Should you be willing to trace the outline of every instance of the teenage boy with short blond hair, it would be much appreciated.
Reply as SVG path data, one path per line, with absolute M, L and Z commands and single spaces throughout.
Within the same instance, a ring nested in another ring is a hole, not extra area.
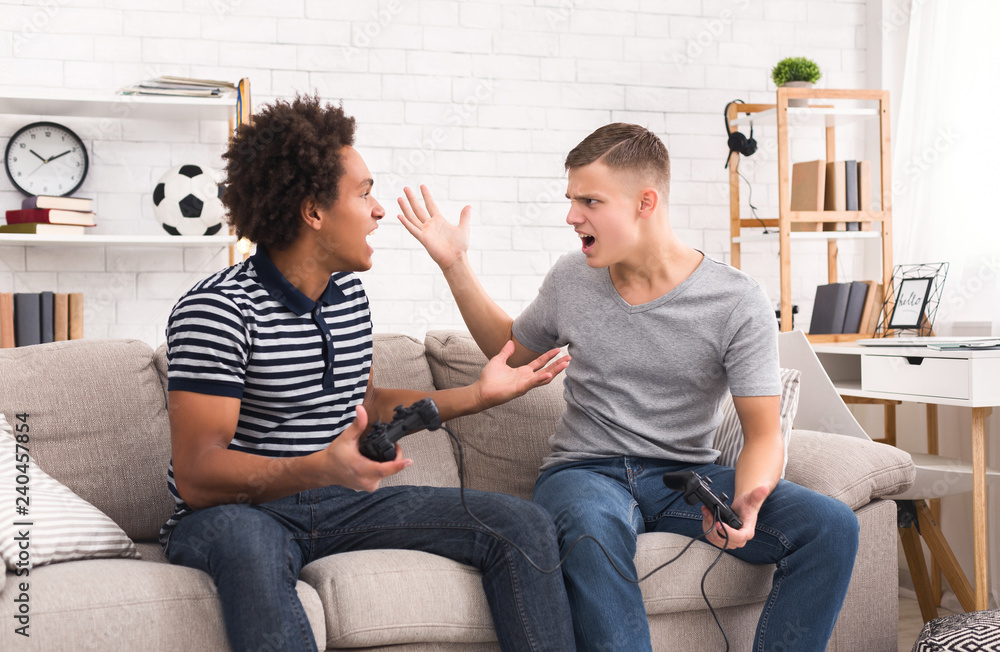
M 641 532 L 676 532 L 695 538 L 709 529 L 708 540 L 747 562 L 776 564 L 772 588 L 758 623 L 753 649 L 824 650 L 848 588 L 858 543 L 858 523 L 851 509 L 842 503 L 781 479 L 784 452 L 780 426 L 777 334 L 772 308 L 762 288 L 748 276 L 682 243 L 670 226 L 668 204 L 670 177 L 669 154 L 658 137 L 640 126 L 618 123 L 597 129 L 567 155 L 569 213 L 566 220 L 581 238 L 582 251 L 563 256 L 548 273 L 533 304 L 513 320 L 489 298 L 472 271 L 467 258 L 470 212 L 466 206 L 455 228 L 442 217 L 427 188 L 421 187 L 424 203 L 407 187 L 400 219 L 442 269 L 473 337 L 486 355 L 493 355 L 511 338 L 516 343 L 509 364 L 520 364 L 553 347 L 568 346 L 573 359 L 565 378 L 566 409 L 550 442 L 552 453 L 544 460 L 532 499 L 553 514 L 564 553 L 581 534 L 599 538 L 616 565 L 635 578 L 636 538 Z M 651 642 L 639 585 L 621 578 L 597 546 L 585 541 L 571 552 L 563 566 L 579 650 L 651 650 Z M 738 530 L 716 522 L 704 507 L 687 505 L 682 495 L 663 486 L 662 473 L 689 469 L 711 479 L 715 490 L 735 497 L 731 506 L 745 524 Z M 714 465 L 713 434 L 721 419 L 719 405 L 729 389 L 744 432 L 744 445 L 735 469 Z

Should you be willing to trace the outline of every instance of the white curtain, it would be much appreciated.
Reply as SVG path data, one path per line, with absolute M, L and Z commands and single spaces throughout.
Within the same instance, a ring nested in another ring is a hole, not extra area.
M 955 322 L 976 321 L 992 322 L 994 335 L 1000 335 L 1000 125 L 995 117 L 1000 109 L 1000 35 L 1000 3 L 995 0 L 912 0 L 903 86 L 893 150 L 894 260 L 895 264 L 949 262 L 950 268 L 935 324 L 938 334 L 948 334 Z

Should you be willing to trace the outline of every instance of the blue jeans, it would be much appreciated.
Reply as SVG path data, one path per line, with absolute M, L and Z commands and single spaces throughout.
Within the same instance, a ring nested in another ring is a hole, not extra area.
M 843 503 L 782 479 L 761 507 L 753 539 L 741 548 L 726 552 L 751 563 L 776 565 L 772 587 L 758 622 L 753 649 L 759 652 L 775 650 L 825 650 L 846 594 L 858 546 L 859 524 L 853 511 Z M 734 468 L 711 465 L 694 465 L 647 458 L 621 457 L 565 464 L 545 471 L 536 482 L 533 500 L 552 513 L 564 552 L 581 534 L 592 534 L 605 546 L 618 568 L 635 579 L 636 536 L 646 532 L 673 532 L 696 538 L 704 532 L 700 504 L 688 505 L 681 494 L 664 487 L 662 473 L 689 469 L 713 480 L 712 490 L 734 496 Z M 580 541 L 563 566 L 578 649 L 610 651 L 652 650 L 649 629 L 639 585 L 622 579 L 593 541 Z
M 471 519 L 461 505 L 458 489 L 406 486 L 388 487 L 369 493 L 333 486 L 300 493 L 259 505 L 229 504 L 199 510 L 181 519 L 169 538 L 166 552 L 170 562 L 202 570 L 211 575 L 219 593 L 228 637 L 233 650 L 317 650 L 311 630 L 295 589 L 301 567 L 315 560 L 339 552 L 376 549 L 409 549 L 433 553 L 479 569 L 500 645 L 505 650 L 574 650 L 569 606 L 560 572 L 543 574 L 530 567 L 522 555 Z M 553 568 L 559 559 L 553 521 L 543 509 L 526 501 L 505 495 L 466 490 L 466 500 L 473 514 L 522 548 L 542 568 Z

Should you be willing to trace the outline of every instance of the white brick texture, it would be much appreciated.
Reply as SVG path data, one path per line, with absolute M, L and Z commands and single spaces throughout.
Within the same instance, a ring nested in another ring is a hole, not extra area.
M 465 203 L 473 206 L 471 259 L 486 288 L 504 308 L 516 314 L 531 300 L 551 263 L 578 244 L 566 219 L 564 155 L 593 129 L 612 121 L 637 122 L 657 132 L 667 144 L 673 163 L 671 214 L 676 232 L 689 244 L 728 262 L 728 178 L 722 112 L 728 100 L 773 101 L 770 67 L 784 56 L 810 56 L 824 69 L 820 86 L 865 88 L 865 3 L 851 0 L 545 0 L 357 0 L 352 2 L 237 0 L 47 2 L 26 0 L 0 3 L 0 22 L 10 27 L 0 46 L 0 90 L 15 91 L 67 88 L 109 92 L 157 73 L 252 81 L 255 106 L 302 91 L 339 103 L 358 120 L 358 146 L 375 177 L 375 194 L 388 213 L 373 241 L 375 268 L 364 275 L 376 329 L 421 336 L 429 329 L 465 327 L 439 272 L 419 244 L 395 222 L 402 186 L 427 183 L 452 221 Z M 191 284 L 227 264 L 226 252 L 217 248 L 19 247 L 0 246 L 0 291 L 83 290 L 92 301 L 86 328 L 88 337 L 138 337 L 158 345 L 169 308 Z M 84 138 L 92 156 L 91 172 L 78 194 L 97 198 L 98 233 L 161 234 L 149 196 L 159 175 L 170 166 L 197 161 L 220 167 L 227 129 L 223 122 L 65 119 Z M 775 128 L 762 123 L 754 131 L 761 150 L 740 167 L 753 184 L 753 198 L 761 218 L 777 213 Z M 799 321 L 808 319 L 815 286 L 826 281 L 824 246 L 796 251 L 794 303 L 800 304 Z M 772 245 L 743 245 L 743 269 L 760 280 L 776 304 L 779 265 Z M 863 157 L 864 132 L 861 128 L 838 137 L 838 155 Z M 797 157 L 822 157 L 822 133 L 804 134 L 792 153 Z M 862 247 L 841 246 L 841 277 L 861 272 Z M 38 117 L 0 115 L 0 148 L 18 126 Z M 6 179 L 0 177 L 0 203 L 7 210 L 21 200 Z M 743 210 L 749 218 L 746 181 L 740 183 Z

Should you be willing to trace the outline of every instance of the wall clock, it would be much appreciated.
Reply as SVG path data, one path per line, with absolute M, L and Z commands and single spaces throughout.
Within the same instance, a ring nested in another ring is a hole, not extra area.
M 83 183 L 89 168 L 88 156 L 82 140 L 69 128 L 53 122 L 35 122 L 20 128 L 11 138 L 7 146 L 4 158 L 5 170 L 13 185 L 25 195 L 44 195 L 59 196 L 70 195 Z

